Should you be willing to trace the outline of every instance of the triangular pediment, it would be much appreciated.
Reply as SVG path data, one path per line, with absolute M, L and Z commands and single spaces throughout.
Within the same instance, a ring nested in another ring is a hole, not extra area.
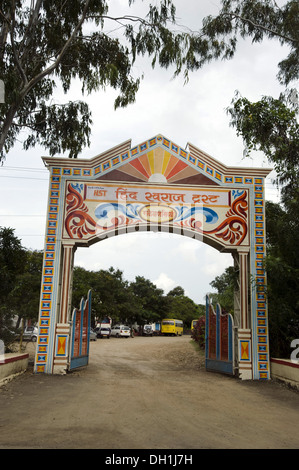
M 185 149 L 179 146 L 172 141 L 160 134 L 132 148 L 130 139 L 111 149 L 90 159 L 81 159 L 43 158 L 47 166 L 55 166 L 64 168 L 63 174 L 86 176 L 99 180 L 111 181 L 189 185 L 220 185 L 228 183 L 253 183 L 253 177 L 266 177 L 271 169 L 228 167 L 206 153 L 189 143 Z
M 102 162 L 102 170 L 97 179 L 103 180 L 143 182 L 171 184 L 215 185 L 221 183 L 214 175 L 212 171 L 208 172 L 203 161 L 202 161 L 160 134 L 121 154 L 117 155 Z

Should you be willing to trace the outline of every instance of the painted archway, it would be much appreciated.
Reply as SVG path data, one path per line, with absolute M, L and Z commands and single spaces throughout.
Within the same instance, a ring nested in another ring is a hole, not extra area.
M 265 255 L 265 215 L 264 182 L 271 169 L 227 167 L 191 144 L 187 151 L 162 135 L 158 135 L 131 149 L 130 140 L 89 160 L 57 158 L 42 158 L 50 173 L 49 196 L 39 318 L 39 332 L 35 362 L 35 373 L 64 373 L 67 369 L 69 357 L 72 273 L 75 249 L 79 246 L 88 246 L 107 237 L 133 231 L 148 230 L 165 231 L 191 237 L 209 244 L 220 251 L 231 253 L 239 270 L 239 289 L 235 298 L 235 317 L 238 327 L 238 362 L 239 376 L 243 379 L 270 379 L 269 350 L 266 292 L 266 278 L 263 266 L 263 259 Z

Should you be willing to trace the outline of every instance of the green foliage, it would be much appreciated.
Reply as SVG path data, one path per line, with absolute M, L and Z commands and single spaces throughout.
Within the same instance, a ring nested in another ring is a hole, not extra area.
M 35 252 L 28 252 L 22 247 L 21 242 L 14 234 L 14 230 L 10 228 L 0 227 L 0 264 L 1 268 L 0 273 L 0 338 L 8 349 L 9 345 L 15 338 L 14 334 L 13 317 L 29 317 L 37 320 L 38 314 L 38 308 L 40 293 L 42 256 Z
M 209 16 L 204 19 L 203 26 L 201 33 L 211 41 L 208 48 L 210 52 L 210 58 L 207 53 L 206 61 L 213 58 L 231 59 L 234 55 L 240 38 L 250 38 L 253 43 L 261 42 L 265 39 L 277 39 L 281 45 L 287 45 L 290 51 L 288 57 L 279 64 L 279 79 L 284 85 L 288 85 L 291 81 L 297 79 L 299 75 L 298 61 L 299 35 L 299 8 L 298 1 L 291 0 L 286 2 L 283 6 L 278 6 L 276 2 L 272 0 L 254 0 L 222 0 L 222 8 L 216 17 Z
M 111 267 L 108 271 L 102 270 L 96 272 L 88 271 L 80 267 L 74 267 L 72 307 L 78 307 L 82 297 L 86 297 L 88 290 L 92 288 L 92 319 L 96 317 L 101 318 L 108 315 L 112 318 L 114 323 L 119 322 L 123 322 L 143 324 L 157 321 L 157 322 L 170 315 L 183 320 L 186 327 L 190 327 L 191 320 L 199 316 L 202 306 L 197 306 L 189 297 L 185 296 L 184 289 L 179 286 L 174 289 L 166 295 L 163 291 L 150 281 L 142 276 L 136 276 L 135 281 L 130 283 L 123 279 L 123 273 L 119 270 L 115 270 Z
M 22 247 L 21 242 L 14 234 L 14 229 L 8 228 L 0 227 L 0 267 L 1 265 L 0 274 L 0 299 L 2 304 L 5 300 L 13 287 L 17 276 L 22 273 L 26 256 L 25 249 Z
M 139 301 L 140 309 L 138 317 L 139 318 L 135 319 L 141 323 L 146 322 L 151 322 L 158 321 L 164 317 L 166 309 L 166 304 L 164 295 L 163 290 L 158 288 L 150 281 L 141 276 L 137 276 L 135 279 L 135 282 L 131 283 L 131 288 L 133 293 Z
M 111 267 L 109 270 L 101 270 L 96 272 L 86 270 L 80 267 L 74 267 L 73 288 L 72 307 L 79 307 L 82 297 L 86 298 L 87 293 L 91 288 L 92 292 L 92 316 L 93 322 L 95 317 L 100 318 L 107 316 L 112 317 L 114 321 L 124 321 L 136 311 L 136 302 L 129 288 L 128 282 L 124 280 L 122 272 Z
M 57 105 L 53 102 L 56 86 L 60 83 L 66 94 L 75 80 L 82 84 L 82 93 L 89 93 L 110 87 L 120 92 L 115 101 L 115 107 L 123 107 L 134 102 L 141 78 L 132 76 L 132 67 L 137 54 L 161 54 L 160 65 L 167 66 L 169 54 L 175 59 L 173 48 L 172 35 L 168 36 L 166 25 L 174 20 L 174 8 L 170 0 L 163 0 L 159 6 L 151 6 L 148 17 L 144 18 L 127 15 L 116 18 L 109 14 L 109 2 L 102 0 L 75 0 L 71 1 L 45 0 L 28 1 L 24 0 L 11 1 L 3 0 L 0 9 L 0 50 L 1 78 L 5 84 L 5 102 L 0 109 L 0 159 L 4 158 L 6 153 L 10 150 L 23 128 L 29 133 L 24 142 L 24 149 L 34 147 L 37 143 L 47 148 L 51 155 L 67 151 L 70 157 L 76 157 L 84 147 L 90 144 L 91 124 L 91 114 L 86 103 L 80 101 Z M 123 29 L 123 36 L 118 37 L 112 32 L 108 34 L 104 31 L 116 29 L 111 24 Z M 134 3 L 129 0 L 129 7 Z M 161 44 L 165 44 L 161 51 Z
M 267 294 L 269 305 L 269 324 L 271 355 L 275 357 L 289 358 L 291 351 L 290 345 L 293 339 L 299 338 L 299 229 L 299 221 L 298 216 L 294 218 L 292 211 L 285 210 L 278 204 L 267 202 L 266 208 L 267 222 L 267 255 L 265 259 L 265 266 L 267 273 L 268 290 Z
M 222 0 L 222 7 L 216 17 L 207 16 L 196 33 L 176 24 L 175 7 L 171 0 L 163 0 L 156 5 L 150 5 L 148 14 L 143 17 L 128 14 L 114 18 L 109 12 L 109 2 L 104 0 L 76 0 L 63 2 L 56 0 L 37 0 L 29 2 L 25 0 L 3 0 L 0 9 L 0 48 L 1 78 L 5 84 L 5 102 L 0 109 L 0 159 L 4 158 L 24 129 L 29 133 L 24 142 L 25 150 L 38 144 L 48 148 L 50 155 L 67 151 L 70 157 L 76 157 L 90 142 L 92 120 L 88 105 L 82 101 L 58 105 L 53 100 L 58 82 L 66 94 L 75 80 L 82 84 L 82 93 L 89 93 L 110 87 L 120 92 L 115 101 L 115 107 L 123 107 L 134 102 L 140 83 L 140 77 L 133 77 L 132 69 L 137 56 L 149 55 L 153 64 L 165 68 L 173 66 L 176 76 L 183 71 L 187 80 L 189 71 L 195 71 L 215 59 L 231 59 L 234 55 L 240 38 L 249 38 L 254 42 L 262 42 L 265 38 L 274 39 L 289 47 L 289 54 L 279 65 L 279 80 L 286 85 L 299 76 L 298 55 L 298 2 L 293 0 L 279 8 L 273 0 Z M 128 0 L 128 8 L 134 4 L 134 0 Z
M 39 251 L 27 251 L 26 255 L 26 260 L 23 266 L 22 273 L 17 276 L 15 280 L 14 285 L 10 292 L 7 300 L 7 304 L 12 312 L 19 317 L 18 322 L 19 324 L 21 319 L 27 319 L 37 323 L 38 318 L 41 282 L 43 257 L 43 252 Z
M 191 335 L 191 338 L 198 344 L 199 348 L 203 350 L 205 347 L 205 316 L 200 316 L 196 324 L 195 325 Z
M 237 287 L 238 274 L 233 266 L 231 266 L 225 269 L 224 273 L 216 277 L 210 284 L 217 292 L 216 295 L 214 292 L 209 294 L 212 300 L 213 304 L 219 303 L 224 310 L 229 313 L 233 314 L 234 308 L 234 292 Z
M 185 328 L 189 328 L 192 320 L 199 317 L 200 311 L 200 306 L 194 303 L 194 301 L 187 296 L 186 296 L 183 287 L 178 286 L 173 289 L 167 294 L 167 298 L 169 306 L 169 311 L 172 317 L 182 320 L 184 323 Z
M 299 176 L 299 125 L 297 119 L 297 113 L 298 109 L 294 104 L 290 108 L 289 95 L 281 95 L 279 99 L 275 99 L 271 97 L 264 97 L 259 101 L 255 103 L 251 103 L 248 99 L 239 97 L 238 93 L 232 102 L 232 107 L 228 108 L 228 112 L 231 117 L 231 125 L 236 128 L 237 134 L 242 136 L 249 154 L 251 150 L 259 150 L 263 152 L 270 162 L 274 163 L 278 181 L 283 186 L 282 190 L 283 202 L 288 204 L 291 199 L 299 200 L 298 186 Z

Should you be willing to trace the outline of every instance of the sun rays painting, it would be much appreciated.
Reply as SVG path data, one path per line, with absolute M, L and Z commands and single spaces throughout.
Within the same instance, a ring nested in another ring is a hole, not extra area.
M 150 144 L 151 140 L 136 148 L 131 150 L 130 155 L 126 153 L 120 157 L 119 156 L 112 160 L 110 165 L 106 167 L 103 166 L 104 171 L 96 177 L 98 179 L 120 181 L 178 184 L 218 184 L 202 173 L 204 165 L 201 166 L 200 162 L 197 158 L 193 158 L 190 154 L 161 136 L 157 136 L 152 142 L 152 149 Z

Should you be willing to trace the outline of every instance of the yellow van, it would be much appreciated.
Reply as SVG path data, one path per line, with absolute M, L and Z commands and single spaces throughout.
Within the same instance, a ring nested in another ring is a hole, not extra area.
M 180 335 L 180 337 L 183 333 L 183 321 L 176 319 L 163 319 L 161 323 L 161 334 L 164 335 L 173 335 L 177 336 Z

